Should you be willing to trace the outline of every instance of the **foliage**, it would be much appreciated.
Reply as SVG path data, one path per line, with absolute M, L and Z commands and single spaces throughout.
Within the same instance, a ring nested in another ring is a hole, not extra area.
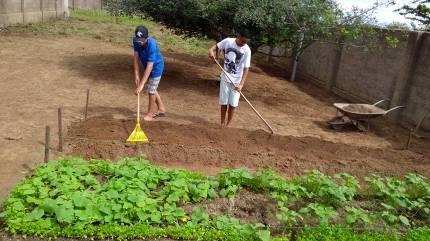
M 388 29 L 396 30 L 400 30 L 407 31 L 412 30 L 410 26 L 406 23 L 400 22 L 397 22 L 395 21 L 391 23 L 386 25 L 385 27 Z
M 217 39 L 234 34 L 237 29 L 244 27 L 250 29 L 253 34 L 252 44 L 255 48 L 263 44 L 272 45 L 285 43 L 296 51 L 300 52 L 315 41 L 322 40 L 335 40 L 348 38 L 354 40 L 367 38 L 371 34 L 376 22 L 372 15 L 377 8 L 393 4 L 392 0 L 376 1 L 369 9 L 361 9 L 355 8 L 349 12 L 343 12 L 335 0 L 262 0 L 241 0 L 237 1 L 221 0 L 217 1 L 203 0 L 135 0 L 131 1 L 119 0 L 108 0 L 107 5 L 110 12 L 116 15 L 136 15 L 150 17 L 180 32 L 190 35 L 205 35 Z M 304 33 L 303 46 L 299 48 L 299 35 Z
M 412 4 L 405 5 L 400 9 L 396 10 L 402 15 L 406 16 L 406 18 L 416 21 L 422 24 L 424 29 L 425 30 L 430 31 L 430 0 L 414 0 L 410 3 Z
M 413 219 L 419 222 L 427 220 L 428 222 L 430 219 L 430 210 L 429 206 L 430 200 L 430 184 L 426 181 L 424 177 L 414 174 L 409 174 L 405 176 L 405 181 L 390 177 L 373 176 L 369 178 L 365 178 L 369 186 L 365 193 L 375 198 L 378 203 L 381 217 L 389 223 L 395 224 L 399 222 L 407 226 L 415 225 L 409 219 Z
M 372 231 L 372 235 L 351 233 L 350 228 L 372 227 L 373 224 L 385 223 L 386 227 L 409 229 L 417 229 L 402 236 L 394 236 L 398 240 L 422 240 L 429 235 L 428 229 L 422 229 L 430 224 L 430 183 L 422 176 L 408 173 L 403 180 L 391 177 L 372 176 L 366 179 L 367 189 L 360 190 L 359 181 L 354 177 L 344 173 L 331 177 L 316 171 L 309 172 L 307 175 L 287 180 L 271 170 L 262 169 L 253 174 L 245 169 L 229 169 L 212 178 L 192 172 L 158 167 L 140 159 L 125 159 L 115 163 L 97 160 L 87 161 L 71 158 L 42 164 L 30 178 L 26 179 L 15 187 L 4 204 L 4 209 L 0 216 L 4 219 L 9 231 L 13 233 L 18 232 L 30 235 L 55 237 L 59 236 L 72 237 L 114 237 L 122 239 L 167 237 L 176 239 L 207 240 L 247 240 L 266 241 L 270 239 L 270 229 L 265 225 L 257 223 L 245 223 L 235 217 L 208 213 L 200 208 L 195 208 L 190 212 L 186 212 L 182 206 L 223 197 L 231 199 L 235 199 L 240 189 L 244 188 L 261 193 L 268 193 L 277 204 L 276 219 L 282 224 L 284 237 L 273 238 L 273 240 L 286 240 L 291 230 L 299 229 L 299 240 L 320 240 L 318 234 L 312 230 L 320 226 L 330 241 L 342 234 L 354 240 L 376 240 L 369 237 L 377 235 L 382 240 L 390 240 L 391 235 Z
M 234 36 L 239 28 L 248 28 L 252 34 L 251 47 L 255 50 L 263 44 L 273 47 L 277 45 L 284 45 L 290 48 L 297 63 L 304 50 L 316 41 L 330 41 L 342 46 L 348 44 L 372 46 L 380 43 L 375 27 L 376 22 L 372 16 L 377 8 L 394 4 L 393 0 L 377 0 L 369 9 L 354 9 L 349 12 L 344 12 L 335 0 L 240 0 L 236 1 L 224 0 L 213 1 L 209 0 L 108 0 L 108 8 L 111 13 L 115 14 L 138 15 L 150 17 L 181 33 L 191 36 L 195 35 L 208 37 L 219 40 L 227 36 Z M 291 79 L 294 80 L 294 74 Z

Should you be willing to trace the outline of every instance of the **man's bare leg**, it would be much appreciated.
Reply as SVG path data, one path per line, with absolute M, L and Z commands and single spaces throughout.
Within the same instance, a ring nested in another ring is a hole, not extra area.
M 165 107 L 158 92 L 154 95 L 156 96 L 156 100 L 155 101 L 157 106 L 158 112 L 159 113 L 165 113 L 166 111 Z
M 227 110 L 227 105 L 221 105 L 221 126 L 225 126 L 225 122 Z
M 233 118 L 235 110 L 236 107 L 232 107 L 230 104 L 228 107 L 228 118 L 226 126 L 228 127 L 230 124 Z
M 145 121 L 152 121 L 154 117 L 156 112 L 155 108 L 157 104 L 156 103 L 156 95 L 154 94 L 148 94 L 148 111 L 145 117 L 144 118 Z

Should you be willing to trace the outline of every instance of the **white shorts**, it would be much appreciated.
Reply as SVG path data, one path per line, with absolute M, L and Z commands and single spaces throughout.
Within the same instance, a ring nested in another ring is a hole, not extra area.
M 235 88 L 233 84 L 232 83 L 221 80 L 220 83 L 219 103 L 221 105 L 229 105 L 233 107 L 237 107 L 238 106 L 240 97 L 240 93 L 233 88 Z

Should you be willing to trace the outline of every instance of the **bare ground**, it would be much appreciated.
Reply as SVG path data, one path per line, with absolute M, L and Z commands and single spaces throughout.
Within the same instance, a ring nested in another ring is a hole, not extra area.
M 180 54 L 166 53 L 166 72 L 160 86 L 160 92 L 168 109 L 168 117 L 159 119 L 153 123 L 144 123 L 143 127 L 151 141 L 142 151 L 153 162 L 172 167 L 182 167 L 213 174 L 225 167 L 247 167 L 253 170 L 260 167 L 272 167 L 285 176 L 301 175 L 305 169 L 319 169 L 329 174 L 345 171 L 361 177 L 374 173 L 399 176 L 411 171 L 430 178 L 430 142 L 427 138 L 414 139 L 410 150 L 403 150 L 408 134 L 404 128 L 393 124 L 385 117 L 371 122 L 371 132 L 362 133 L 354 130 L 333 131 L 325 123 L 335 115 L 335 110 L 330 104 L 342 100 L 303 80 L 292 84 L 284 79 L 281 71 L 254 65 L 244 92 L 247 96 L 274 127 L 276 133 L 272 137 L 265 131 L 265 127 L 246 104 L 242 102 L 231 129 L 222 129 L 218 126 L 219 114 L 217 98 L 219 70 L 206 59 Z M 134 125 L 136 98 L 133 94 L 133 82 L 131 64 L 131 49 L 112 45 L 108 43 L 71 38 L 33 37 L 12 34 L 7 36 L 0 36 L 0 163 L 0 201 L 4 199 L 11 188 L 43 159 L 44 127 L 49 124 L 52 128 L 51 157 L 54 158 L 64 154 L 57 153 L 56 123 L 57 107 L 63 107 L 66 138 L 66 155 L 76 155 L 88 158 L 107 158 L 115 160 L 121 157 L 138 154 L 135 147 L 125 144 L 125 140 Z M 89 120 L 82 121 L 86 90 L 91 89 Z M 22 237 L 10 239 L 0 232 L 0 240 L 21 240 Z M 147 104 L 145 99 L 142 106 Z
M 373 121 L 370 132 L 364 133 L 353 131 L 337 132 L 329 129 L 326 122 L 336 114 L 331 102 L 340 100 L 306 81 L 299 81 L 293 84 L 280 78 L 280 72 L 268 71 L 259 67 L 254 67 L 244 92 L 253 103 L 274 127 L 276 135 L 266 141 L 263 131 L 265 127 L 246 104 L 242 101 L 231 130 L 221 130 L 216 126 L 219 121 L 219 108 L 217 102 L 217 78 L 219 71 L 207 59 L 178 54 L 166 54 L 166 72 L 160 86 L 160 92 L 168 108 L 169 117 L 144 126 L 152 141 L 150 146 L 156 162 L 164 163 L 168 159 L 180 166 L 188 162 L 195 166 L 200 163 L 211 162 L 210 172 L 215 172 L 225 164 L 236 167 L 246 165 L 252 168 L 265 165 L 290 166 L 278 169 L 288 175 L 300 174 L 304 168 L 320 168 L 332 172 L 339 170 L 344 166 L 353 173 L 357 171 L 362 175 L 373 172 L 398 175 L 407 171 L 413 171 L 428 176 L 430 142 L 425 138 L 412 143 L 412 149 L 408 151 L 401 150 L 406 142 L 407 131 L 383 118 Z M 44 125 L 52 125 L 52 157 L 57 156 L 56 119 L 58 106 L 63 108 L 65 126 L 82 119 L 86 90 L 90 87 L 90 121 L 73 124 L 74 128 L 82 128 L 87 139 L 77 144 L 97 145 L 104 150 L 101 155 L 113 158 L 129 153 L 123 144 L 125 137 L 133 124 L 136 98 L 133 94 L 133 82 L 131 67 L 131 49 L 115 46 L 108 43 L 70 38 L 41 37 L 33 38 L 17 35 L 0 37 L 0 100 L 2 104 L 0 114 L 0 160 L 1 164 L 0 175 L 1 190 L 0 197 L 4 198 L 12 186 L 31 168 L 43 160 Z M 98 147 L 92 151 L 83 145 L 81 154 L 79 147 L 72 148 L 67 152 L 95 158 Z M 117 150 L 105 146 L 106 140 L 116 142 L 121 148 Z M 196 158 L 187 160 L 180 155 L 193 151 Z M 71 128 L 72 138 L 79 131 Z M 123 123 L 127 124 L 127 131 L 122 127 Z M 109 132 L 113 129 L 116 134 L 112 136 Z M 248 147 L 240 143 L 250 143 Z M 175 158 L 173 152 L 179 152 Z M 146 106 L 146 99 L 142 105 Z

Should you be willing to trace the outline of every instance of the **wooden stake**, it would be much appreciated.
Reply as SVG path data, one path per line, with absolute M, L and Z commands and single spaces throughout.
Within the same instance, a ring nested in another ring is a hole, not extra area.
M 63 143 L 62 126 L 62 108 L 60 108 L 62 107 L 58 108 L 58 138 L 59 144 L 58 148 L 59 152 L 63 152 Z
M 44 161 L 45 163 L 48 162 L 49 158 L 49 154 L 50 138 L 50 126 L 46 126 L 45 131 L 45 144 Z
M 87 89 L 86 101 L 85 114 L 85 120 L 86 120 L 88 115 L 88 111 L 89 99 L 90 89 Z
M 407 151 L 410 147 L 411 140 L 413 136 L 417 136 L 418 134 L 418 132 L 422 124 L 427 117 L 430 116 L 430 110 L 425 113 L 417 124 L 415 128 L 416 129 L 410 129 L 410 131 L 408 139 L 406 145 L 406 149 Z
M 412 139 L 412 137 L 414 133 L 413 129 L 410 129 L 408 138 L 405 148 L 407 150 L 409 150 L 411 141 Z

